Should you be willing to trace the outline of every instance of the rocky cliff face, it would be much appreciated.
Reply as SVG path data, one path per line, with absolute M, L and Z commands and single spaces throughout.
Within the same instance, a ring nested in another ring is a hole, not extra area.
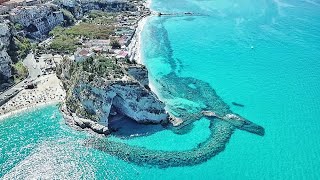
M 89 119 L 108 128 L 108 122 L 117 114 L 122 114 L 140 123 L 160 123 L 167 120 L 168 116 L 164 109 L 165 105 L 146 87 L 148 82 L 147 75 L 147 71 L 145 67 L 140 65 L 139 66 L 123 64 L 113 64 L 112 60 L 108 59 L 102 63 L 95 60 L 92 62 L 85 61 L 80 63 L 70 62 L 70 60 L 65 61 L 58 72 L 64 83 L 67 93 L 66 105 L 70 113 L 74 113 L 79 117 Z M 105 73 L 108 70 L 107 74 L 101 74 L 101 72 Z
M 144 87 L 148 87 L 149 83 L 148 74 L 148 72 L 145 66 L 137 64 L 138 65 L 132 66 L 127 67 L 127 70 L 128 74 L 135 78 L 135 79 L 141 83 Z
M 135 6 L 130 2 L 122 0 L 111 0 L 113 1 L 107 0 L 83 0 L 79 1 L 73 0 L 60 0 L 62 1 L 58 1 L 54 2 L 56 3 L 64 8 L 68 9 L 77 19 L 82 18 L 83 14 L 92 10 L 100 10 L 110 12 L 130 11 L 134 11 L 137 10 Z
M 64 22 L 63 14 L 61 11 L 57 10 L 59 8 L 52 4 L 42 4 L 40 5 L 34 6 L 30 6 L 18 7 L 11 10 L 10 15 L 10 19 L 13 23 L 17 23 L 23 26 L 23 28 L 28 35 L 35 38 L 39 38 L 43 35 L 47 35 L 48 32 L 58 25 L 62 24 L 63 20 Z
M 1 23 L 0 24 L 0 77 L 5 78 L 7 78 L 11 77 L 11 64 L 12 62 L 10 57 L 7 52 L 7 49 L 10 43 L 10 38 L 11 36 L 9 28 L 7 24 Z M 2 80 L 4 80 L 3 78 Z

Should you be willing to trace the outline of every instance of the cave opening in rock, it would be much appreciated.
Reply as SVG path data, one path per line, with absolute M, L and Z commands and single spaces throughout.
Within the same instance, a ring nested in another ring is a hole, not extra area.
M 26 29 L 26 31 L 31 33 L 39 31 L 38 30 L 38 29 L 34 24 L 30 24 Z
M 161 125 L 147 125 L 139 123 L 125 114 L 127 110 L 124 106 L 125 102 L 123 98 L 118 95 L 116 95 L 113 99 L 108 119 L 108 127 L 112 132 L 113 130 L 113 135 L 124 138 L 130 138 L 139 136 L 150 135 L 154 133 L 164 129 Z

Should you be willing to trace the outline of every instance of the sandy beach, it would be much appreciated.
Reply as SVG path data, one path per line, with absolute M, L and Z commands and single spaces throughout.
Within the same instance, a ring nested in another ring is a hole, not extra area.
M 3 119 L 7 117 L 26 110 L 33 109 L 36 107 L 52 104 L 58 103 L 63 101 L 65 97 L 65 92 L 62 87 L 60 81 L 55 74 L 51 74 L 40 78 L 36 80 L 37 88 L 33 89 L 25 89 L 20 92 L 14 97 L 6 103 L 0 107 L 0 119 Z
M 57 103 L 62 102 L 65 98 L 65 92 L 60 81 L 55 74 L 45 76 L 41 77 L 36 80 L 37 84 L 37 88 L 33 89 L 25 89 L 20 92 L 14 97 L 6 103 L 0 107 L 0 119 L 3 119 L 7 117 L 26 110 L 31 110 L 37 107 Z M 138 21 L 138 25 L 136 29 L 136 32 L 129 46 L 130 57 L 140 64 L 144 64 L 143 59 L 141 55 L 142 51 L 141 42 L 141 33 L 149 17 L 147 16 L 142 18 Z M 146 8 L 150 8 L 151 0 L 147 0 L 144 4 Z M 157 94 L 156 90 L 153 84 L 149 83 L 149 87 Z
M 148 16 L 146 17 L 144 17 L 138 21 L 138 25 L 136 29 L 136 31 L 131 41 L 131 42 L 128 47 L 129 49 L 130 59 L 131 61 L 135 61 L 139 64 L 143 64 L 143 62 L 141 56 L 141 33 L 147 21 Z
M 141 55 L 142 51 L 141 43 L 142 41 L 142 34 L 141 36 L 142 31 L 145 26 L 148 17 L 145 17 L 138 22 L 137 32 L 137 36 L 134 38 L 136 38 L 135 53 L 135 58 L 138 64 L 143 64 L 143 59 Z
M 138 64 L 143 64 L 143 59 L 141 56 L 142 47 L 141 46 L 142 39 L 141 34 L 145 26 L 147 21 L 150 16 L 145 16 L 147 17 L 144 17 L 138 21 L 138 25 L 136 29 L 136 31 L 134 37 L 133 37 L 130 45 L 129 46 L 129 50 L 131 54 L 131 60 L 135 60 Z M 146 8 L 150 8 L 152 0 L 147 0 L 144 4 L 144 5 Z
M 144 62 L 144 60 L 142 56 L 142 32 L 150 16 L 146 16 L 148 17 L 145 17 L 140 20 L 139 19 L 138 25 L 136 29 L 136 33 L 132 40 L 132 44 L 130 44 L 132 56 L 131 58 L 133 59 L 139 64 L 145 65 Z M 152 92 L 153 92 L 157 95 L 159 94 L 156 89 L 154 85 L 150 80 L 149 82 L 149 86 Z M 144 4 L 144 6 L 151 9 L 151 0 L 147 0 Z

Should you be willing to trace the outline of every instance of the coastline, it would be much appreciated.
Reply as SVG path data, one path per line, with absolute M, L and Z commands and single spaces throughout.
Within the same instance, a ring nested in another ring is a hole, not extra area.
M 137 20 L 137 26 L 135 30 L 135 33 L 130 44 L 129 43 L 130 60 L 132 61 L 136 61 L 136 63 L 144 65 L 144 63 L 141 55 L 142 51 L 141 40 L 142 42 L 142 34 L 141 34 L 147 22 L 148 18 L 152 15 L 151 4 L 152 1 L 151 0 L 147 0 L 142 4 L 146 7 L 144 8 L 149 8 L 151 12 L 149 15 Z
M 137 29 L 137 35 L 135 41 L 136 39 L 135 46 L 135 55 L 134 57 L 137 63 L 146 66 L 145 63 L 145 62 L 142 56 L 142 37 L 142 32 L 146 25 L 150 16 L 150 15 L 146 17 L 145 17 L 139 21 Z M 149 77 L 149 87 L 153 93 L 157 95 L 158 99 L 159 97 L 158 95 L 159 93 Z M 147 1 L 151 2 L 150 0 Z
M 144 63 L 143 59 L 141 55 L 142 55 L 142 43 L 141 45 L 142 39 L 142 32 L 147 22 L 149 16 L 148 16 L 139 20 L 138 25 L 136 29 L 136 34 L 133 40 L 133 46 L 134 50 L 132 59 L 133 58 L 138 64 L 140 64 L 144 65 Z
M 36 109 L 39 107 L 55 104 L 59 103 L 64 101 L 65 95 L 65 91 L 62 89 L 60 81 L 55 74 L 54 74 L 41 78 L 37 79 L 37 88 L 33 89 L 25 89 L 20 92 L 14 97 L 6 103 L 1 106 L 0 113 L 0 120 L 4 119 L 22 112 Z
M 28 101 L 30 100 L 30 103 L 25 105 L 20 106 L 16 106 L 16 105 L 11 103 L 13 102 L 11 101 L 16 101 L 17 98 L 20 98 L 21 94 L 28 93 L 29 93 L 28 90 L 23 90 L 15 96 L 13 99 L 1 106 L 2 108 L 6 106 L 6 110 L 0 110 L 0 120 L 4 120 L 4 119 L 15 115 L 25 111 L 29 111 L 37 109 L 37 108 L 62 102 L 64 101 L 61 99 L 44 100 L 44 102 L 38 102 L 35 100 L 28 97 L 26 98 L 30 98 L 26 100 L 24 101 Z M 144 61 L 142 57 L 142 34 L 141 34 L 147 22 L 149 17 L 153 14 L 151 12 L 151 14 L 137 20 L 137 24 L 136 31 L 129 46 L 128 46 L 130 54 L 130 60 L 136 61 L 139 65 L 140 64 L 144 65 Z M 60 83 L 61 83 L 59 79 L 58 83 L 54 84 L 58 91 L 62 90 L 64 92 L 60 92 L 60 94 L 63 94 L 63 98 L 65 96 L 65 92 L 61 87 Z M 154 84 L 149 81 L 149 86 L 153 94 L 158 94 L 158 93 L 154 85 Z M 145 8 L 150 8 L 152 0 L 147 0 L 144 4 Z M 40 87 L 41 86 L 45 86 L 48 84 L 44 82 L 39 82 Z M 39 88 L 36 88 L 34 94 L 35 95 L 39 94 Z M 46 93 L 47 93 L 48 96 L 52 94 L 52 92 L 42 91 Z M 7 109 L 8 104 L 12 104 L 11 105 L 8 106 L 12 109 L 11 110 Z
M 136 32 L 132 40 L 132 45 L 130 44 L 132 52 L 130 59 L 135 61 L 139 64 L 146 66 L 143 58 L 142 55 L 142 32 L 148 22 L 149 19 L 152 15 L 153 10 L 152 12 L 151 6 L 152 0 L 147 0 L 144 4 L 145 7 L 150 9 L 151 13 L 150 15 L 138 20 L 138 25 L 136 29 Z M 152 82 L 149 77 L 149 87 L 153 93 L 157 95 L 157 97 L 159 93 L 156 88 L 153 82 Z
M 34 104 L 23 108 L 21 109 L 17 109 L 7 113 L 0 115 L 0 121 L 1 121 L 7 118 L 12 117 L 21 113 L 24 112 L 32 111 L 37 109 L 43 107 L 56 104 L 60 103 L 62 101 L 49 101 L 47 102 Z

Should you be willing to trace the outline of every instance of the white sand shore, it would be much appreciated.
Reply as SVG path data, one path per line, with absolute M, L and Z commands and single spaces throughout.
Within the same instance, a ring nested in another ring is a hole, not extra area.
M 49 101 L 47 102 L 34 104 L 23 108 L 12 111 L 4 114 L 0 115 L 0 121 L 5 119 L 6 118 L 16 115 L 23 112 L 32 111 L 37 109 L 38 108 L 50 105 L 52 105 L 60 103 L 62 101 Z
M 142 48 L 141 45 L 142 40 L 142 36 L 141 34 L 146 24 L 149 17 L 149 16 L 143 18 L 138 21 L 138 25 L 136 29 L 136 32 L 132 40 L 130 45 L 129 46 L 130 51 L 131 53 L 131 60 L 135 59 L 134 60 L 139 64 L 143 64 L 143 59 L 141 55 Z M 147 0 L 144 4 L 145 7 L 150 8 L 152 0 Z
M 144 28 L 147 21 L 147 18 L 149 17 L 145 17 L 138 22 L 138 26 L 136 32 L 137 30 L 137 34 L 135 41 L 136 39 L 135 46 L 135 60 L 136 60 L 138 64 L 143 64 L 143 59 L 141 55 L 142 51 L 141 43 L 142 41 L 142 34 L 141 34 L 143 30 L 143 28 Z
M 28 90 L 23 90 L 19 93 L 13 98 L 5 104 L 0 107 L 0 120 L 16 114 L 24 111 L 31 110 L 35 109 L 37 107 L 62 102 L 65 98 L 65 92 L 62 87 L 60 80 L 55 76 L 57 75 L 52 74 L 38 79 L 38 86 L 36 89 Z M 132 56 L 136 61 L 137 63 L 142 64 L 144 63 L 141 55 L 142 51 L 141 44 L 142 36 L 141 38 L 141 33 L 148 19 L 148 16 L 141 19 L 138 23 L 135 36 L 132 40 L 131 44 L 129 48 L 131 50 Z M 149 82 L 149 86 L 154 93 L 158 94 L 153 84 Z M 147 8 L 150 8 L 151 0 L 147 0 L 144 4 Z
M 43 106 L 56 103 L 61 102 L 65 99 L 65 92 L 62 87 L 60 81 L 55 74 L 53 74 L 46 76 L 42 77 L 36 80 L 38 85 L 36 89 L 25 89 L 20 92 L 14 97 L 6 103 L 0 107 L 0 119 L 3 119 L 7 117 L 26 110 L 33 109 L 36 107 Z
M 151 6 L 152 0 L 147 0 L 144 4 L 144 6 L 150 9 L 151 9 Z
M 136 30 L 136 34 L 135 38 L 132 43 L 133 43 L 134 53 L 134 58 L 138 64 L 140 64 L 145 65 L 144 58 L 143 60 L 142 53 L 142 34 L 141 34 L 150 16 L 146 16 L 148 17 L 145 17 L 138 22 L 138 26 Z M 150 80 L 149 82 L 149 86 L 152 92 L 153 92 L 158 96 L 159 94 L 153 83 Z M 151 5 L 152 1 L 151 0 L 147 0 L 144 4 L 144 6 L 151 9 Z

